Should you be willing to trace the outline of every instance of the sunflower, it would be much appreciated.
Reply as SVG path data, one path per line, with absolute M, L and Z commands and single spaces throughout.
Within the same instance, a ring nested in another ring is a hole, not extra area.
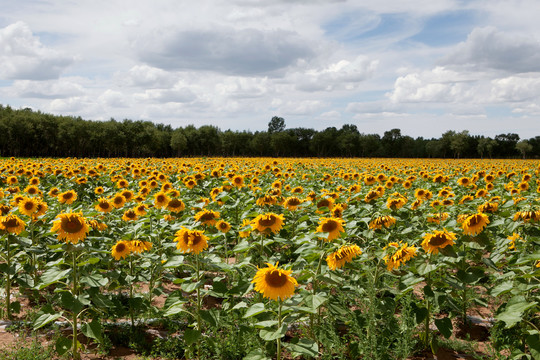
M 468 202 L 474 200 L 474 197 L 471 195 L 467 195 L 463 196 L 459 202 L 459 204 L 465 204 L 463 203 Z
M 124 206 L 125 202 L 126 202 L 126 198 L 122 195 L 118 193 L 110 200 L 111 203 L 114 208 L 118 209 Z
M 103 197 L 102 197 L 100 198 L 99 198 L 98 202 L 95 206 L 95 208 L 96 210 L 101 212 L 106 213 L 110 212 L 113 208 L 113 207 L 109 200 Z
M 223 220 L 221 220 L 217 222 L 215 226 L 221 232 L 226 233 L 231 229 L 231 225 L 227 222 Z
M 19 235 L 24 229 L 26 224 L 16 215 L 11 214 L 13 215 L 9 215 L 0 217 L 0 230 L 4 230 L 9 233 Z
M 153 246 L 151 242 L 139 240 L 132 240 L 130 243 L 130 247 L 132 252 L 137 253 L 142 253 L 142 252 L 151 250 Z
M 11 206 L 3 204 L 0 204 L 0 216 L 3 216 L 10 212 L 12 208 Z
M 393 242 L 384 247 L 384 250 L 386 250 L 386 254 L 383 259 L 387 267 L 388 271 L 392 271 L 393 269 L 397 269 L 403 264 L 404 264 L 412 258 L 417 255 L 417 248 L 413 246 L 408 246 L 408 244 L 400 241 L 399 243 Z
M 220 217 L 220 216 L 219 212 L 214 211 L 210 210 L 204 210 L 200 211 L 194 216 L 195 220 L 205 225 L 213 226 L 215 225 L 217 221 L 216 219 Z
M 166 209 L 172 212 L 177 213 L 184 210 L 185 209 L 185 205 L 182 200 L 181 200 L 177 198 L 172 198 L 168 203 L 166 207 Z
M 284 219 L 284 216 L 280 214 L 270 213 L 261 214 L 251 221 L 253 231 L 254 229 L 262 233 L 270 233 L 268 232 L 278 233 L 282 227 Z
M 277 197 L 272 195 L 266 195 L 262 197 L 257 199 L 256 201 L 256 205 L 261 206 L 266 206 L 275 205 L 277 202 Z
M 283 204 L 283 206 L 287 208 L 288 210 L 293 211 L 297 209 L 300 204 L 302 204 L 303 200 L 293 196 L 294 197 L 290 197 L 286 198 Z
M 457 183 L 462 186 L 466 187 L 470 185 L 472 180 L 466 177 L 460 177 L 462 178 L 458 179 Z
M 347 205 L 345 204 L 340 204 L 342 203 L 335 205 L 331 211 L 332 217 L 341 218 L 343 217 L 343 211 L 346 209 Z
M 182 251 L 184 253 L 189 253 L 198 254 L 204 250 L 208 247 L 208 242 L 207 244 L 208 237 L 204 235 L 204 231 L 192 230 L 183 227 L 175 233 L 175 239 L 173 240 L 177 242 L 177 249 Z
M 88 225 L 93 229 L 101 231 L 105 230 L 109 227 L 104 223 L 100 223 L 99 221 L 93 219 L 87 221 Z
M 318 232 L 328 233 L 328 237 L 327 237 L 326 241 L 330 241 L 339 237 L 341 232 L 345 232 L 343 227 L 344 223 L 343 219 L 333 217 L 329 218 L 324 217 L 319 220 L 319 225 L 315 231 Z
M 515 250 L 515 241 L 522 238 L 521 237 L 518 233 L 516 233 L 514 232 L 512 236 L 508 236 L 507 239 L 511 241 L 510 242 L 508 246 L 508 250 Z
M 30 195 L 41 195 L 42 193 L 36 185 L 28 185 L 24 190 L 24 192 L 28 193 Z
M 366 195 L 364 199 L 365 202 L 367 203 L 371 203 L 373 202 L 380 197 L 380 193 L 375 190 L 370 190 Z
M 68 190 L 68 191 L 61 193 L 58 194 L 57 198 L 60 203 L 65 204 L 72 204 L 77 198 L 77 193 L 73 190 Z
M 463 231 L 464 229 L 464 234 L 469 235 L 475 236 L 481 232 L 486 226 L 486 225 L 490 223 L 488 216 L 482 213 L 478 213 L 470 216 L 462 223 Z
M 131 190 L 127 189 L 126 189 L 122 191 L 121 190 L 120 194 L 125 197 L 127 203 L 133 199 L 134 195 L 134 194 Z
M 38 211 L 38 200 L 33 198 L 25 198 L 18 203 L 19 212 L 25 215 L 30 216 Z
M 105 191 L 103 187 L 101 186 L 99 186 L 94 189 L 94 193 L 97 195 L 102 195 L 104 192 Z
M 395 210 L 399 209 L 405 205 L 407 201 L 407 199 L 402 197 L 397 197 L 395 198 L 388 198 L 387 201 L 386 205 L 388 209 Z
M 264 268 L 258 268 L 258 270 L 252 281 L 255 285 L 254 287 L 255 291 L 260 292 L 265 298 L 269 298 L 273 300 L 283 300 L 292 296 L 296 287 L 298 286 L 296 279 L 291 276 L 292 270 L 278 269 L 278 263 L 274 264 L 266 263 L 268 267 Z
M 132 250 L 130 242 L 125 240 L 120 240 L 112 247 L 111 252 L 112 256 L 116 259 L 114 260 L 120 260 L 120 258 L 126 258 L 126 256 L 130 254 Z
M 326 208 L 331 211 L 334 204 L 334 200 L 333 198 L 329 196 L 325 196 L 325 197 L 318 201 L 316 205 L 318 210 L 315 212 L 319 213 L 323 213 L 324 212 L 322 209 Z
M 240 188 L 242 188 L 244 185 L 244 177 L 240 175 L 237 175 L 232 178 L 232 183 L 235 187 Z
M 456 234 L 452 232 L 448 232 L 445 228 L 442 232 L 437 230 L 433 233 L 427 233 L 424 237 L 424 239 L 421 244 L 422 248 L 427 252 L 431 254 L 431 253 L 438 254 L 439 249 L 443 248 L 449 245 L 453 245 L 456 238 Z
M 362 252 L 359 246 L 352 244 L 354 245 L 342 246 L 336 251 L 328 255 L 326 259 L 328 266 L 331 270 L 335 270 L 343 267 L 346 263 L 351 262 L 353 258 L 363 253 Z
M 240 238 L 245 238 L 249 236 L 251 232 L 251 220 L 247 219 L 243 219 L 243 221 L 240 227 L 240 229 L 239 234 Z
M 392 225 L 396 223 L 396 219 L 394 217 L 390 216 L 382 216 L 376 218 L 369 223 L 369 228 L 372 229 L 382 229 L 382 227 L 390 228 Z
M 122 217 L 122 220 L 127 221 L 134 221 L 138 219 L 138 216 L 134 209 L 129 209 L 125 211 Z
M 82 213 L 76 213 L 70 212 L 68 213 L 62 213 L 57 216 L 58 220 L 53 221 L 53 227 L 51 228 L 51 232 L 58 232 L 58 239 L 75 244 L 85 239 L 87 234 L 90 229 L 85 219 L 82 215 Z
M 477 207 L 477 209 L 479 213 L 495 213 L 498 209 L 498 205 L 500 205 L 496 202 L 487 202 Z
M 445 221 L 449 217 L 449 213 L 445 212 L 441 213 L 429 214 L 427 217 L 427 222 L 439 224 L 441 221 Z
M 166 207 L 170 200 L 170 199 L 164 192 L 160 191 L 154 195 L 154 206 L 159 209 L 162 208 Z

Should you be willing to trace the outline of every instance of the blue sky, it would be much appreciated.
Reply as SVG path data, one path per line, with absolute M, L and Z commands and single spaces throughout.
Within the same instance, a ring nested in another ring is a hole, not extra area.
M 540 24 L 537 20 L 540 4 L 537 0 L 443 0 L 311 1 L 273 0 L 201 0 L 196 2 L 158 1 L 83 0 L 72 2 L 53 0 L 26 0 L 16 2 L 3 0 L 0 21 L 0 103 L 17 108 L 27 107 L 49 113 L 78 116 L 89 120 L 140 119 L 179 126 L 213 124 L 224 130 L 265 130 L 272 116 L 282 116 L 288 127 L 308 127 L 321 130 L 329 126 L 356 125 L 361 132 L 381 134 L 396 127 L 409 136 L 438 137 L 447 130 L 469 130 L 472 135 L 494 136 L 503 133 L 517 133 L 524 139 L 540 134 Z

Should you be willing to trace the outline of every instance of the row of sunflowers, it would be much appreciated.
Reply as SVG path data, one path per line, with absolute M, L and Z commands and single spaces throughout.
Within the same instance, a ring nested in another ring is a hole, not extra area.
M 131 332 L 157 321 L 179 341 L 182 358 L 259 359 L 283 357 L 405 359 L 426 349 L 433 353 L 459 330 L 466 332 L 482 319 L 495 356 L 520 359 L 540 357 L 540 162 L 511 160 L 296 159 L 245 158 L 227 159 L 8 159 L 0 160 L 0 216 L 3 318 L 30 321 L 34 330 L 68 325 L 73 333 L 56 338 L 56 352 L 78 358 L 91 347 L 80 342 L 80 334 L 103 347 L 110 340 L 112 324 L 127 320 Z M 20 305 L 29 303 L 33 313 Z

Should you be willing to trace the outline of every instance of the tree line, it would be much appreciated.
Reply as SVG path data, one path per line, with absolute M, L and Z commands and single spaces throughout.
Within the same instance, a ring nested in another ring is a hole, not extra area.
M 244 131 L 220 130 L 217 126 L 207 125 L 196 127 L 192 125 L 177 128 L 148 121 L 126 119 L 122 120 L 95 121 L 85 120 L 79 117 L 53 115 L 27 109 L 14 109 L 0 104 L 0 156 L 33 157 L 164 157 L 187 156 L 246 156 L 303 157 L 363 157 L 442 158 L 499 158 L 540 157 L 540 136 L 524 139 L 513 133 L 501 134 L 494 137 L 471 136 L 468 131 L 447 131 L 439 138 L 426 139 L 422 137 L 415 138 L 401 134 L 401 129 L 391 129 L 382 136 L 375 134 L 366 134 L 359 131 L 356 125 L 346 124 L 340 128 L 330 127 L 320 131 L 309 128 L 286 128 L 285 119 L 275 116 L 269 121 L 267 131 Z

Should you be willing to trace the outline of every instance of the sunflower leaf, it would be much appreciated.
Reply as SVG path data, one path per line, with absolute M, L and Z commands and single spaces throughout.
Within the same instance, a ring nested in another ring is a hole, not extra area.
M 43 273 L 41 277 L 41 283 L 39 286 L 39 290 L 43 289 L 48 286 L 55 283 L 64 278 L 71 272 L 71 269 L 61 270 L 54 268 L 50 268 Z
M 47 313 L 45 313 L 41 315 L 34 321 L 33 327 L 34 325 L 34 330 L 36 330 L 50 323 L 51 322 L 56 320 L 62 316 L 62 313 L 57 313 L 53 314 Z
M 292 357 L 296 358 L 297 357 L 302 356 L 315 357 L 318 355 L 319 349 L 317 344 L 315 341 L 308 339 L 303 339 L 293 338 L 290 343 L 283 343 L 284 347 L 288 349 L 291 353 Z
M 259 335 L 263 340 L 267 341 L 271 341 L 284 337 L 287 331 L 287 324 L 283 324 L 282 326 L 275 330 L 270 330 L 262 329 L 260 330 Z
M 248 308 L 244 316 L 244 318 L 248 318 L 262 313 L 268 310 L 265 309 L 264 303 L 256 303 L 254 304 Z
M 190 330 L 189 328 L 185 330 L 184 335 L 184 339 L 187 346 L 189 346 L 197 341 L 201 336 L 201 332 L 197 330 L 191 329 Z
M 502 312 L 496 315 L 496 319 L 502 321 L 506 324 L 504 328 L 510 328 L 522 320 L 522 317 L 525 311 L 533 307 L 538 303 L 534 302 L 527 302 L 524 296 L 515 296 L 509 300 Z
M 269 358 L 264 354 L 263 350 L 259 349 L 255 349 L 251 351 L 242 359 L 245 360 L 269 360 Z

